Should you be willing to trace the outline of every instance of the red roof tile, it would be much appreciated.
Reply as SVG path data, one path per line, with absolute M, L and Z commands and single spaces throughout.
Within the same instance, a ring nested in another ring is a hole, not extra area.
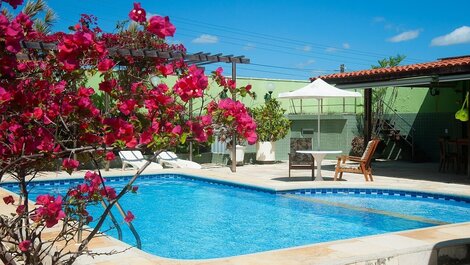
M 338 73 L 320 76 L 311 78 L 311 82 L 317 78 L 320 78 L 328 82 L 345 83 L 357 81 L 371 80 L 371 81 L 380 79 L 385 80 L 395 78 L 400 78 L 418 76 L 433 74 L 470 73 L 470 55 L 467 56 L 453 57 L 438 59 L 437 61 L 392 67 L 372 69 L 363 70 L 351 72 Z

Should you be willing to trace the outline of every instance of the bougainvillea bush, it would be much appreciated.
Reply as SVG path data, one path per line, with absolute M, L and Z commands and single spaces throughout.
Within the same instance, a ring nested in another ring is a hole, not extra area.
M 0 215 L 0 259 L 3 263 L 46 264 L 71 264 L 82 254 L 94 255 L 87 250 L 87 245 L 100 229 L 106 215 L 119 199 L 128 192 L 138 190 L 131 184 L 143 169 L 139 170 L 123 190 L 117 191 L 107 185 L 98 169 L 103 161 L 115 159 L 117 151 L 124 149 L 138 149 L 158 152 L 189 140 L 201 142 L 211 141 L 215 133 L 221 133 L 224 137 L 236 134 L 252 143 L 256 142 L 256 125 L 241 102 L 232 99 L 236 95 L 251 95 L 250 86 L 236 88 L 235 81 L 224 77 L 220 68 L 208 78 L 202 70 L 181 60 L 172 60 L 128 54 L 111 55 L 111 49 L 154 49 L 186 53 L 183 45 L 168 45 L 164 38 L 174 35 L 176 29 L 168 17 L 154 16 L 149 18 L 144 8 L 136 2 L 129 14 L 130 21 L 127 25 L 120 24 L 119 31 L 113 34 L 102 32 L 97 25 L 97 17 L 84 14 L 68 33 L 60 32 L 49 34 L 35 30 L 32 18 L 21 11 L 13 16 L 0 13 L 0 180 L 9 177 L 16 179 L 21 191 L 19 196 L 5 196 L 0 204 L 7 204 L 12 210 L 11 215 Z M 96 165 L 96 170 L 84 173 L 83 183 L 72 188 L 64 196 L 41 195 L 35 198 L 29 198 L 29 181 L 52 164 L 60 163 L 61 168 L 71 174 L 86 160 Z M 90 216 L 86 206 L 105 202 L 106 208 L 101 216 Z M 216 82 L 220 87 L 220 98 L 209 97 L 207 92 L 210 82 Z M 56 48 L 27 48 L 22 44 L 31 42 L 42 43 L 54 43 Z M 98 74 L 102 77 L 97 90 L 86 86 L 88 78 Z M 95 228 L 84 234 L 82 241 L 77 242 L 77 234 L 92 221 Z M 22 5 L 22 0 L 0 1 L 15 9 Z M 169 75 L 178 77 L 175 84 L 167 84 L 162 81 Z M 130 210 L 123 220 L 130 223 L 135 217 Z M 43 237 L 53 227 L 57 231 L 53 236 Z M 198 108 L 189 113 L 189 105 L 195 103 Z M 77 248 L 63 248 L 72 243 L 79 243 Z M 35 204 L 28 203 L 28 199 L 34 200 Z

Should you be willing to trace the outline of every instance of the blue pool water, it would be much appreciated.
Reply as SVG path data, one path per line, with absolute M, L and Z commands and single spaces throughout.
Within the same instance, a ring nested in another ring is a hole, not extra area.
M 166 174 L 144 177 L 137 180 L 135 184 L 140 187 L 137 194 L 127 194 L 121 202 L 125 210 L 131 210 L 136 217 L 133 223 L 141 237 L 143 250 L 159 256 L 180 259 L 198 259 L 224 257 L 356 237 L 432 226 L 441 224 L 470 221 L 470 199 L 422 193 L 380 190 L 336 189 L 322 189 L 293 191 L 277 193 L 254 189 L 213 183 L 184 176 Z M 44 192 L 64 194 L 70 183 L 46 182 L 40 185 L 33 184 L 31 199 Z M 122 220 L 123 240 L 134 246 L 136 241 Z M 120 178 L 107 183 L 117 188 L 123 187 L 128 180 Z M 13 185 L 2 185 L 9 190 L 18 191 Z M 91 212 L 98 216 L 102 208 L 96 208 Z M 115 230 L 109 230 L 108 234 L 117 237 Z M 110 222 L 102 230 L 111 226 Z

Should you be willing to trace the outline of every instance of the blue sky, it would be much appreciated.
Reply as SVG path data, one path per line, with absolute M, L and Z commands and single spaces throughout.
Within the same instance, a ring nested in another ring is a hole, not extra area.
M 470 18 L 468 14 L 470 1 L 404 1 L 400 0 L 388 1 L 335 1 L 293 0 L 289 1 L 273 0 L 239 0 L 235 1 L 221 0 L 176 1 L 172 0 L 141 0 L 142 6 L 148 13 L 169 16 L 171 21 L 176 27 L 176 34 L 170 41 L 183 43 L 190 52 L 204 52 L 243 55 L 251 59 L 251 65 L 239 65 L 238 76 L 305 80 L 310 77 L 337 72 L 340 64 L 345 64 L 346 71 L 368 69 L 380 59 L 398 54 L 402 54 L 408 56 L 403 64 L 431 61 L 438 58 L 470 54 Z M 101 28 L 106 31 L 113 31 L 117 21 L 127 19 L 134 1 L 114 0 L 89 1 L 49 0 L 48 5 L 55 10 L 59 17 L 55 29 L 65 31 L 69 25 L 75 24 L 81 13 L 93 14 L 98 17 Z M 226 74 L 230 74 L 230 66 L 225 64 L 205 66 L 210 71 L 219 66 L 226 68 Z

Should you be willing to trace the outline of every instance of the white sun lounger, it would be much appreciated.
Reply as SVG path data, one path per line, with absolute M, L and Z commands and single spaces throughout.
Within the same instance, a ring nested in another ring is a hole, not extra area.
M 120 150 L 119 155 L 122 161 L 122 170 L 124 170 L 127 165 L 129 165 L 138 170 L 142 167 L 147 163 L 147 161 L 143 156 L 141 152 L 136 150 L 132 150 L 134 151 L 121 151 Z M 160 164 L 153 162 L 152 162 L 145 168 L 151 170 L 156 170 L 163 169 L 163 168 Z
M 164 151 L 157 155 L 157 161 L 161 164 L 171 167 L 176 168 L 186 168 L 197 169 L 201 169 L 202 167 L 201 165 L 195 162 L 178 158 L 178 157 L 174 152 L 168 151 Z

